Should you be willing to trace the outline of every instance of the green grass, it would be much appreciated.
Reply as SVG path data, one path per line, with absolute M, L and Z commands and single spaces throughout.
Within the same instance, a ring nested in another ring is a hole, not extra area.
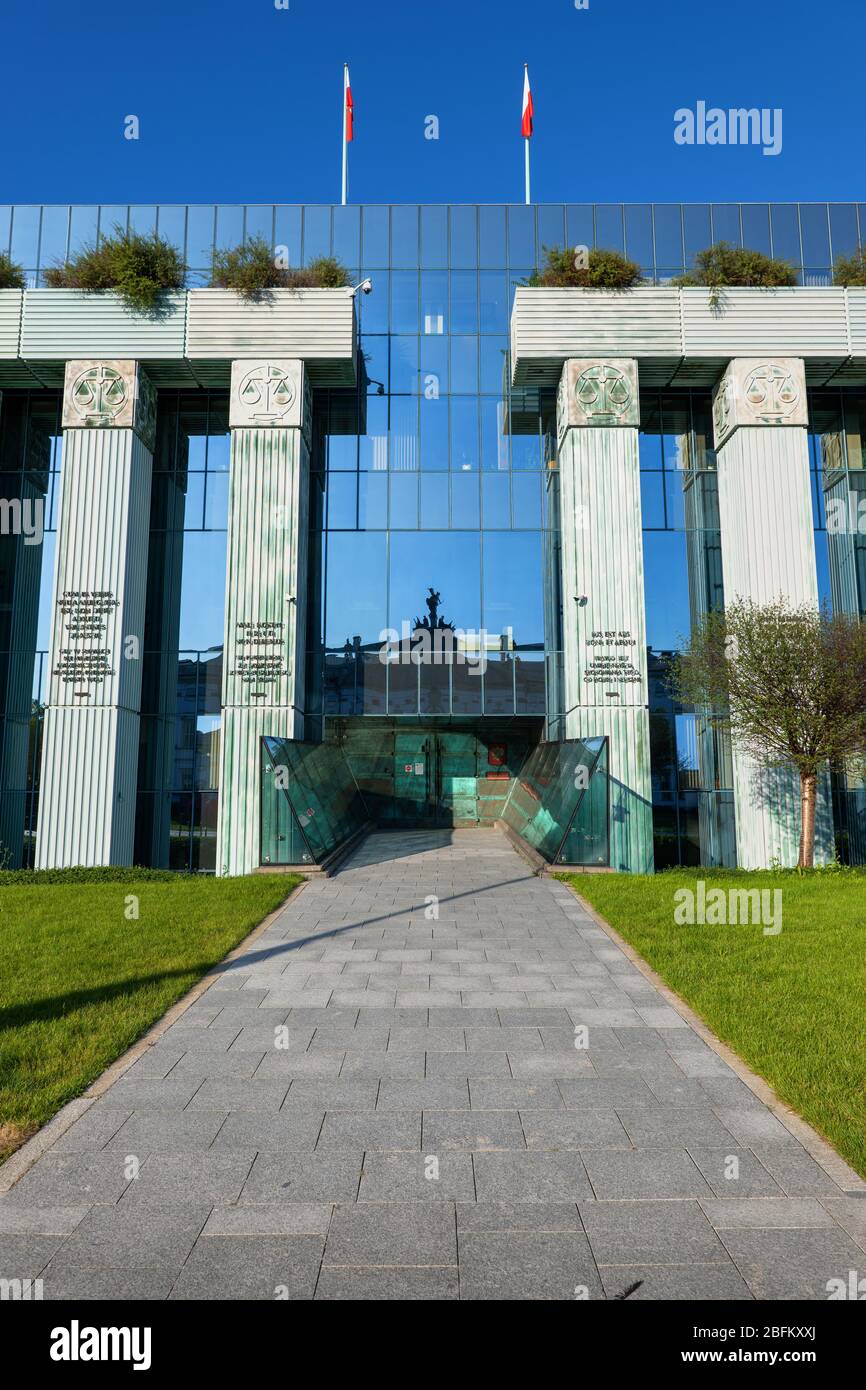
M 65 1104 L 83 1090 L 286 897 L 300 880 L 294 876 L 266 875 L 234 879 L 120 874 L 115 881 L 75 871 L 42 883 L 43 875 L 31 875 L 29 883 L 0 884 L 0 1161 Z M 139 898 L 138 920 L 126 918 L 129 894 Z
M 606 875 L 563 875 L 649 964 L 752 1069 L 767 1080 L 779 1096 L 828 1139 L 862 1177 L 866 1175 L 866 873 L 857 871 L 798 873 L 730 873 L 702 870 L 665 872 L 654 876 Z M 782 932 L 765 937 L 761 925 L 675 925 L 674 894 L 679 887 L 694 888 L 700 877 L 711 887 L 782 889 Z

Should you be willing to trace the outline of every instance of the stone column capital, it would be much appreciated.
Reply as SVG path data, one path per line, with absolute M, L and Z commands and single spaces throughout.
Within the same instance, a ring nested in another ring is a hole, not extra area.
M 112 428 L 133 430 L 151 453 L 155 447 L 156 392 L 148 376 L 137 361 L 114 359 L 79 359 L 66 361 L 62 416 L 62 428 Z
M 807 427 L 808 421 L 805 367 L 802 359 L 782 357 L 732 358 L 713 391 L 713 419 L 715 448 L 719 450 L 738 427 Z
M 558 389 L 557 406 L 558 435 L 560 440 L 569 427 L 639 427 L 639 411 L 638 367 L 635 359 L 596 358 L 592 359 L 569 359 L 565 361 Z
M 311 417 L 312 393 L 304 362 L 300 359 L 258 358 L 233 360 L 231 373 L 230 428 L 294 428 L 309 431 Z

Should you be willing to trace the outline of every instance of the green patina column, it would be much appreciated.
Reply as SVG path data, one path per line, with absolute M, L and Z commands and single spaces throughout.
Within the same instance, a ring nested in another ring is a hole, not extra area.
M 819 607 L 810 474 L 806 377 L 802 358 L 733 358 L 715 388 L 713 407 L 725 604 L 741 599 L 764 605 L 783 599 L 792 607 Z M 799 779 L 794 768 L 761 766 L 734 742 L 733 763 L 738 867 L 746 869 L 764 868 L 777 861 L 788 868 L 798 862 L 801 811 Z M 830 862 L 834 853 L 832 805 L 828 772 L 819 781 L 816 821 L 815 863 Z
M 565 734 L 569 739 L 608 735 L 610 742 L 611 867 L 619 871 L 652 872 L 653 850 L 645 611 L 638 442 L 639 408 L 637 363 L 630 359 L 570 359 L 565 362 L 559 387 L 557 411 L 561 512 Z
M 63 405 L 63 464 L 52 604 L 48 703 L 44 715 L 36 868 L 132 864 L 138 768 L 143 637 L 156 399 L 150 380 L 135 361 L 87 361 L 67 361 Z
M 33 692 L 45 515 L 45 499 L 50 473 L 51 436 L 31 422 L 25 436 L 26 454 L 22 471 L 5 473 L 0 502 L 0 693 L 0 866 L 7 868 L 22 867 L 24 846 L 29 762 L 35 729 Z
M 230 416 L 231 452 L 217 872 L 226 875 L 249 874 L 260 864 L 260 740 L 263 735 L 304 738 L 304 696 L 311 392 L 303 362 L 295 359 L 239 360 L 232 363 Z

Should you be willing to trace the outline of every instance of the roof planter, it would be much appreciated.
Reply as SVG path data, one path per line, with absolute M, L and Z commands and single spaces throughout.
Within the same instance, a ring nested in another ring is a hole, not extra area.
M 354 298 L 350 289 L 270 289 L 253 301 L 232 290 L 200 289 L 164 292 L 156 312 L 139 314 L 126 307 L 114 290 L 94 291 L 59 288 L 29 290 L 0 290 L 0 386 L 62 386 L 66 360 L 122 359 L 142 361 L 156 386 L 229 386 L 232 359 L 274 356 L 304 359 L 313 386 L 352 385 L 356 379 L 357 331 Z
M 516 386 L 555 386 L 566 358 L 631 357 L 638 359 L 643 385 L 709 385 L 718 378 L 725 362 L 735 356 L 797 356 L 806 359 L 808 380 L 818 385 L 830 379 L 866 383 L 866 290 L 829 287 L 744 288 L 671 288 L 646 286 L 628 290 L 517 288 L 511 322 L 512 380 Z

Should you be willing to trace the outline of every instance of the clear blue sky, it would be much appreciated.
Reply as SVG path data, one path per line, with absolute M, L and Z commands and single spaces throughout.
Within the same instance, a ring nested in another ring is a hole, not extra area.
M 352 0 L 289 0 L 289 10 L 277 10 L 272 0 L 161 0 L 110 5 L 5 0 L 0 90 L 0 202 L 339 201 L 342 62 L 350 62 L 358 128 L 351 154 L 351 201 L 522 201 L 523 153 L 519 132 L 523 61 L 529 62 L 536 108 L 532 193 L 535 201 L 863 199 L 866 108 L 862 95 L 866 8 L 862 0 L 715 0 L 591 0 L 584 12 L 568 0 L 421 0 L 357 3 Z M 701 100 L 720 106 L 783 108 L 783 153 L 772 159 L 753 147 L 683 148 L 673 143 L 673 111 Z M 141 119 L 140 141 L 123 139 L 123 118 L 132 113 Z M 439 142 L 424 140 L 424 118 L 439 117 Z

